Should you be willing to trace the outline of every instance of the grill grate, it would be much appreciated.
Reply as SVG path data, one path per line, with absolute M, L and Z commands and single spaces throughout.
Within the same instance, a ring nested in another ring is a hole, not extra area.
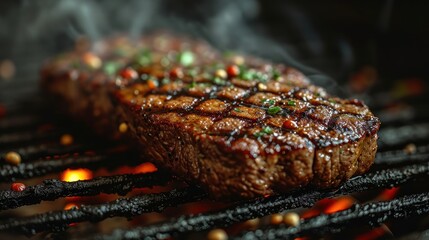
M 304 235 L 321 236 L 328 233 L 336 233 L 349 226 L 354 224 L 365 223 L 371 226 L 376 226 L 390 219 L 404 219 L 411 215 L 421 215 L 429 213 L 429 193 L 424 193 L 420 194 L 411 195 L 385 202 L 379 202 L 360 205 L 356 204 L 351 208 L 340 212 L 327 215 L 323 214 L 305 221 L 297 227 L 285 228 L 282 227 L 259 230 L 243 233 L 240 237 L 233 239 L 244 239 L 248 240 L 261 239 L 292 239 Z
M 425 144 L 419 146 L 411 153 L 397 148 L 411 139 L 422 142 L 427 141 L 426 133 L 422 131 L 416 135 L 404 133 L 405 127 L 422 126 L 427 123 L 418 123 L 398 128 L 388 127 L 380 133 L 382 137 L 381 151 L 377 154 L 373 170 L 365 175 L 353 178 L 334 191 L 320 191 L 308 188 L 293 193 L 237 202 L 233 205 L 223 209 L 194 215 L 182 215 L 167 221 L 128 229 L 118 229 L 107 235 L 96 232 L 86 237 L 92 239 L 157 239 L 181 236 L 193 232 L 201 232 L 220 227 L 228 227 L 234 224 L 287 210 L 312 206 L 321 199 L 399 186 L 416 182 L 420 183 L 429 179 L 429 145 Z M 69 168 L 82 167 L 94 170 L 103 167 L 114 169 L 125 165 L 136 166 L 141 163 L 138 153 L 131 151 L 127 146 L 104 142 L 96 143 L 85 141 L 68 146 L 62 146 L 55 142 L 63 134 L 74 130 L 63 127 L 54 120 L 39 116 L 37 113 L 21 115 L 17 109 L 17 113 L 0 120 L 0 128 L 7 134 L 0 136 L 0 156 L 11 150 L 18 152 L 22 156 L 23 162 L 17 166 L 0 163 L 0 182 L 9 182 L 18 179 L 31 179 L 58 173 Z M 0 221 L 0 231 L 31 235 L 41 232 L 64 232 L 72 223 L 85 222 L 97 222 L 107 218 L 116 217 L 130 218 L 149 212 L 160 212 L 167 208 L 205 199 L 206 195 L 200 188 L 190 186 L 159 193 L 141 194 L 95 205 L 84 205 L 69 210 L 46 212 L 26 217 L 10 217 L 6 220 Z M 334 234 L 352 224 L 361 223 L 368 223 L 374 226 L 389 220 L 421 215 L 429 212 L 429 193 L 419 193 L 384 202 L 369 203 L 361 205 L 356 204 L 351 209 L 328 215 L 322 215 L 301 221 L 299 227 L 269 227 L 240 233 L 235 237 L 249 239 L 266 239 L 291 238 L 312 235 Z M 136 188 L 160 186 L 165 186 L 174 179 L 170 174 L 161 169 L 155 172 L 140 174 L 126 174 L 96 177 L 90 180 L 71 182 L 64 182 L 57 179 L 48 179 L 39 184 L 27 187 L 24 192 L 0 191 L 0 210 L 8 210 L 24 206 L 71 196 L 93 196 L 103 193 L 124 195 Z M 46 125 L 47 121 L 50 126 L 38 131 L 30 131 L 41 125 Z M 395 134 L 404 138 L 395 140 Z M 86 135 L 78 139 L 87 139 Z
M 161 234 L 164 238 L 173 236 L 173 234 L 207 230 L 216 227 L 225 227 L 232 224 L 260 217 L 290 209 L 301 207 L 310 207 L 319 200 L 326 197 L 332 197 L 370 190 L 395 186 L 420 179 L 428 179 L 429 175 L 429 163 L 407 166 L 403 168 L 382 170 L 359 177 L 354 178 L 350 180 L 335 192 L 330 192 L 308 191 L 304 193 L 300 193 L 276 196 L 249 201 L 227 209 L 217 212 L 204 214 L 200 214 L 195 216 L 184 216 L 171 221 L 146 227 L 138 228 L 131 230 L 116 230 L 113 235 L 100 237 L 102 239 L 120 239 L 126 236 L 132 236 L 136 239 L 145 237 L 145 239 L 155 239 Z

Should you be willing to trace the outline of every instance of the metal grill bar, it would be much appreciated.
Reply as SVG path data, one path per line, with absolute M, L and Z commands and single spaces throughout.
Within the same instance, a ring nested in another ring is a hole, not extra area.
M 103 204 L 87 206 L 83 205 L 78 209 L 72 209 L 65 211 L 58 211 L 40 214 L 26 218 L 10 219 L 6 222 L 0 223 L 0 231 L 15 231 L 28 234 L 34 234 L 43 231 L 64 231 L 70 223 L 88 221 L 95 222 L 111 217 L 130 217 L 139 215 L 146 212 L 159 212 L 163 210 L 167 207 L 176 206 L 180 204 L 199 200 L 206 197 L 206 193 L 195 187 L 191 187 L 183 189 L 175 189 L 171 191 L 157 194 L 150 194 L 127 198 L 121 198 L 111 202 Z
M 65 182 L 54 179 L 44 180 L 43 184 L 27 187 L 25 191 L 21 192 L 9 191 L 0 191 L 0 210 L 17 208 L 24 205 L 28 205 L 40 203 L 41 201 L 54 200 L 61 197 L 76 196 L 87 196 L 96 195 L 100 193 L 116 194 L 124 195 L 129 192 L 134 188 L 139 187 L 152 187 L 158 185 L 166 185 L 170 180 L 172 176 L 159 170 L 155 172 L 144 174 L 127 174 L 104 177 L 98 177 L 91 180 L 71 182 Z
M 108 167 L 122 166 L 125 164 L 135 165 L 142 162 L 140 161 L 137 153 L 111 153 L 113 154 L 93 155 L 84 155 L 75 157 L 73 156 L 47 160 L 43 159 L 27 163 L 22 163 L 17 166 L 7 165 L 0 166 L 0 181 L 5 182 L 17 179 L 23 179 L 46 175 L 46 174 L 59 172 L 68 168 L 77 167 L 93 168 Z
M 421 146 L 417 147 L 415 152 L 413 153 L 408 153 L 403 150 L 396 150 L 380 152 L 376 154 L 375 164 L 383 165 L 398 164 L 405 163 L 409 164 L 413 162 L 417 162 L 426 161 L 429 159 L 429 145 L 423 145 L 425 146 Z
M 375 226 L 392 219 L 404 219 L 411 215 L 416 216 L 429 213 L 429 193 L 411 195 L 385 202 L 369 203 L 361 205 L 357 204 L 351 208 L 343 211 L 328 215 L 325 214 L 306 220 L 297 227 L 283 227 L 252 231 L 247 232 L 234 239 L 256 240 L 287 239 L 293 239 L 297 237 L 310 235 L 313 236 L 321 236 L 330 233 L 336 233 L 351 225 L 366 223 L 370 226 Z
M 427 179 L 429 175 L 429 163 L 412 165 L 401 168 L 382 170 L 353 178 L 347 182 L 335 192 L 321 192 L 313 190 L 291 194 L 274 196 L 267 198 L 261 198 L 240 203 L 234 207 L 228 208 L 218 212 L 200 214 L 193 216 L 183 216 L 173 220 L 166 222 L 145 227 L 141 227 L 130 230 L 116 230 L 110 235 L 96 236 L 96 239 L 102 239 L 106 240 L 127 238 L 128 239 L 154 239 L 167 238 L 176 234 L 194 231 L 202 231 L 217 227 L 226 227 L 232 224 L 260 217 L 290 209 L 301 207 L 310 207 L 319 200 L 328 197 L 332 197 L 375 189 L 391 187 L 420 179 Z
M 7 132 L 11 132 L 24 129 L 25 128 L 29 128 L 34 127 L 44 122 L 46 123 L 46 119 L 44 119 L 41 117 L 37 115 L 31 114 L 27 114 L 25 115 L 18 116 L 12 117 L 8 117 L 4 119 L 0 119 L 0 131 L 4 133 Z
M 398 127 L 380 128 L 379 134 L 380 140 L 378 144 L 380 149 L 388 147 L 392 147 L 397 146 L 401 144 L 429 139 L 429 123 L 418 123 L 414 124 L 406 125 Z
M 21 158 L 27 162 L 38 160 L 41 157 L 60 155 L 70 155 L 74 153 L 81 153 L 87 151 L 101 151 L 106 149 L 118 147 L 117 144 L 110 143 L 106 143 L 102 142 L 101 144 L 86 143 L 84 144 L 80 143 L 67 146 L 60 145 L 56 144 L 42 144 L 38 145 L 34 144 L 29 146 L 13 149 L 10 149 L 6 152 L 14 151 L 20 154 Z M 6 151 L 0 154 L 0 156 L 5 156 Z
M 46 141 L 50 140 L 59 139 L 59 138 L 62 134 L 62 132 L 57 129 L 54 131 L 42 131 L 30 132 L 32 131 L 15 132 L 11 133 L 0 136 L 0 149 L 3 149 L 12 148 L 15 146 L 21 146 L 25 144 L 32 143 L 39 141 L 46 140 Z

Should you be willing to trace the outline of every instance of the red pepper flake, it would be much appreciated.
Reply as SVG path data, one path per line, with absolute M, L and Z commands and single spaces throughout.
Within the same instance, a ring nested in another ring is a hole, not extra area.
M 239 75 L 240 74 L 240 70 L 238 66 L 236 65 L 231 65 L 227 67 L 226 70 L 227 73 L 229 77 L 235 77 Z
M 179 67 L 174 67 L 176 68 L 172 68 L 170 72 L 170 77 L 175 78 L 182 78 L 184 75 L 183 70 Z
M 25 184 L 21 183 L 12 183 L 11 185 L 11 189 L 12 191 L 21 192 L 25 190 L 26 188 Z
M 138 73 L 133 69 L 129 67 L 127 68 L 122 70 L 119 74 L 122 78 L 127 79 L 127 80 L 134 79 L 138 78 Z
M 298 128 L 298 126 L 296 122 L 292 120 L 287 120 L 283 122 L 283 127 L 289 129 L 294 129 Z

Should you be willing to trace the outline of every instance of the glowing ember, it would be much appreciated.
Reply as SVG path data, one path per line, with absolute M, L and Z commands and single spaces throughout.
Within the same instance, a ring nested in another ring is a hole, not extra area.
M 330 205 L 324 209 L 324 212 L 328 214 L 329 214 L 344 210 L 349 208 L 353 205 L 354 201 L 351 197 L 345 196 L 346 197 L 341 197 L 337 199 Z
M 77 205 L 73 203 L 69 203 L 64 206 L 64 210 L 69 210 L 73 209 L 78 208 L 78 205 Z M 67 225 L 71 226 L 70 227 L 77 225 L 77 223 L 71 223 Z
M 151 163 L 147 162 L 145 163 L 144 163 L 138 166 L 134 169 L 134 173 L 146 173 L 153 172 L 157 171 L 157 170 L 156 166 Z
M 73 203 L 69 203 L 64 206 L 64 210 L 69 210 L 74 208 L 78 208 L 78 205 L 77 205 Z
M 390 200 L 394 198 L 397 194 L 399 190 L 399 187 L 395 187 L 393 188 L 384 190 L 378 195 L 377 200 L 384 201 Z
M 92 171 L 91 171 L 88 169 L 80 168 L 82 169 L 76 169 L 74 170 L 68 169 L 62 173 L 61 178 L 61 180 L 68 182 L 72 182 L 82 180 L 88 180 L 92 178 L 93 176 Z
M 305 212 L 301 214 L 301 218 L 306 219 L 314 217 L 319 215 L 320 213 L 320 211 L 316 209 L 311 209 L 307 211 L 305 211 Z
M 378 239 L 386 233 L 386 231 L 383 227 L 379 227 L 367 232 L 362 234 L 356 237 L 355 240 L 373 240 Z
M 74 140 L 73 136 L 69 134 L 65 134 L 61 136 L 60 141 L 61 145 L 68 146 L 72 144 Z

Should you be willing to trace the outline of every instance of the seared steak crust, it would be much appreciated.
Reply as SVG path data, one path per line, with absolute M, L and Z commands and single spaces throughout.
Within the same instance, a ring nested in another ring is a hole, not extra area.
M 66 105 L 75 104 L 82 100 L 65 92 L 71 85 L 87 103 L 77 108 L 77 112 L 85 112 L 88 123 L 94 126 L 98 125 L 93 113 L 88 117 L 87 113 L 104 107 L 102 116 L 105 134 L 107 129 L 114 129 L 122 122 L 127 122 L 133 137 L 137 138 L 144 153 L 159 164 L 168 168 L 187 180 L 196 182 L 204 187 L 215 197 L 251 197 L 287 191 L 311 184 L 317 187 L 328 188 L 337 186 L 354 175 L 363 173 L 371 166 L 377 147 L 376 143 L 379 121 L 361 101 L 347 100 L 330 96 L 321 88 L 311 84 L 302 74 L 293 68 L 273 64 L 257 59 L 248 58 L 244 61 L 236 56 L 222 57 L 205 44 L 195 42 L 186 48 L 192 52 L 192 61 L 180 59 L 185 40 L 166 38 L 170 43 L 167 48 L 151 49 L 153 55 L 150 63 L 136 64 L 135 59 L 130 61 L 126 68 L 113 77 L 106 76 L 103 84 L 84 92 L 95 80 L 100 71 L 90 71 L 84 82 L 55 77 L 57 72 L 52 66 L 45 69 L 44 85 L 49 91 L 66 100 Z M 180 60 L 166 63 L 163 56 L 172 54 Z M 57 89 L 54 85 L 62 85 L 62 90 Z M 70 110 L 76 116 L 76 111 Z

